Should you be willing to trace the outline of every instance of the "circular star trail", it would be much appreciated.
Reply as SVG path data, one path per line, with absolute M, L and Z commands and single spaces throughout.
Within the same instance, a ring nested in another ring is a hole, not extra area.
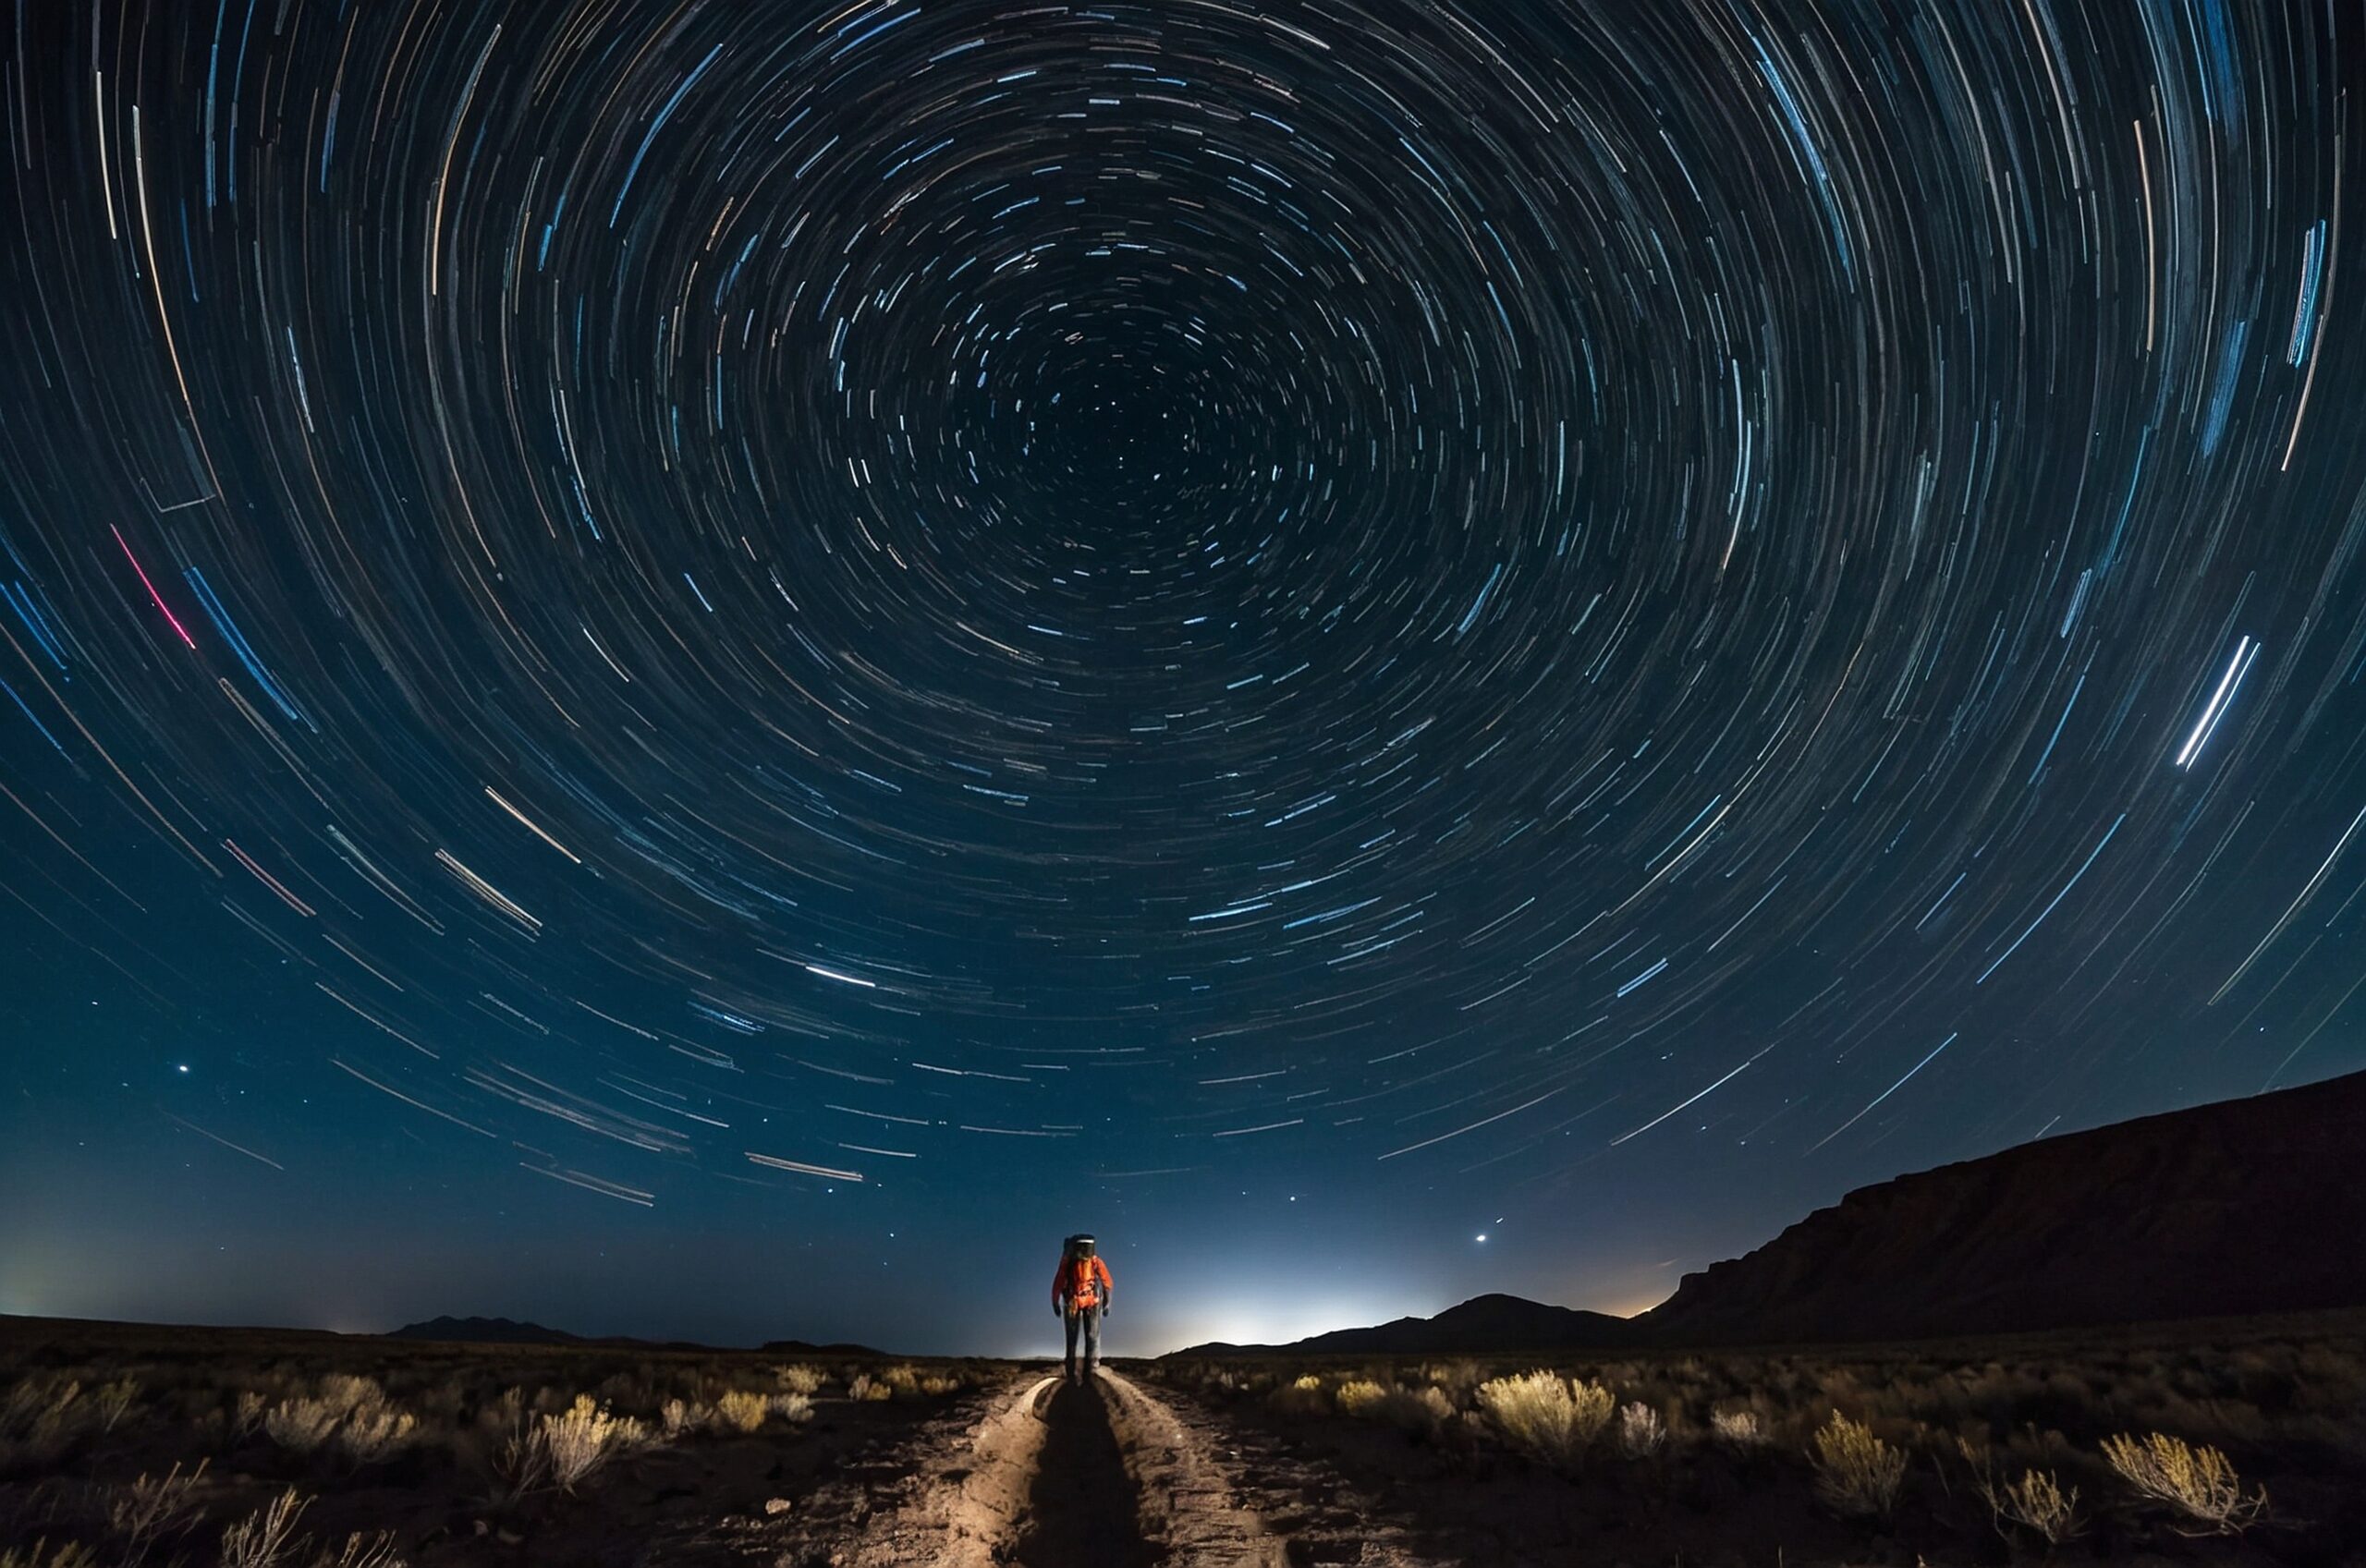
M 1278 1182 L 1436 1209 L 1441 1253 L 1523 1194 L 1530 1222 L 1701 1172 L 1758 1227 L 1747 1193 L 1810 1194 L 2074 1124 L 2353 1065 L 2365 701 L 2359 21 L 2339 8 L 2181 1 L 1879 6 L 1042 5 L 149 5 L 29 8 L 9 42 L 0 763 L 26 1116 L 68 1098 L 135 1139 L 303 1172 L 297 1126 L 421 1139 L 472 1186 L 520 1201 L 691 1205 L 723 1177 L 792 1205 L 863 1201 L 911 1226 L 967 1186 L 1064 1173 L 1140 1222 Z M 86 1081 L 54 1078 L 93 998 L 155 1020 Z

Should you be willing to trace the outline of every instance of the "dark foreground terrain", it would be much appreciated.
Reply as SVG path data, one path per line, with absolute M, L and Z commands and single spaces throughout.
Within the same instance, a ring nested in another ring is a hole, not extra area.
M 2215 1563 L 2366 1565 L 2366 1313 L 1897 1346 L 1496 1358 L 1173 1357 L 1067 1388 L 1045 1367 L 585 1345 L 465 1345 L 328 1335 L 0 1319 L 0 1567 L 382 1568 L 409 1565 L 1025 1564 L 1037 1568 L 1241 1564 L 1787 1564 Z

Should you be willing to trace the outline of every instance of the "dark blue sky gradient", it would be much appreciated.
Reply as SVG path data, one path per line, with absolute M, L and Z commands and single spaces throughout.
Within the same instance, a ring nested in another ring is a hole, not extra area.
M 0 1311 L 372 1328 L 445 1312 L 525 1316 L 586 1333 L 860 1340 L 909 1351 L 1045 1349 L 1057 1239 L 1096 1230 L 1116 1271 L 1119 1354 L 1371 1322 L 1494 1290 L 1629 1312 L 1852 1186 L 2074 1127 L 2356 1069 L 2366 802 L 2366 356 L 2359 18 L 2329 4 L 1512 5 L 852 6 L 147 5 L 27 6 L 6 39 L 0 429 Z

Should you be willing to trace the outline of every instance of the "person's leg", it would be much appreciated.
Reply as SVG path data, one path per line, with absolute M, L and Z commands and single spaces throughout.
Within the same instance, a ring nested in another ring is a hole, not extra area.
M 1079 1333 L 1081 1315 L 1072 1305 L 1065 1317 L 1066 1356 L 1064 1376 L 1067 1381 L 1077 1381 L 1078 1366 L 1077 1357 Z
M 1101 1307 L 1097 1304 L 1084 1312 L 1085 1364 L 1085 1377 L 1089 1380 L 1096 1370 L 1099 1359 L 1102 1311 Z

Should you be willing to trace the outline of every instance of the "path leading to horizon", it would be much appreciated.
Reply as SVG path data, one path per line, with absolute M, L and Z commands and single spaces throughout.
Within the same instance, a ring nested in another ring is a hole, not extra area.
M 1105 1367 L 1091 1383 L 1071 1387 L 1056 1376 L 1024 1373 L 959 1416 L 924 1425 L 895 1452 L 830 1480 L 769 1531 L 765 1547 L 784 1568 L 1287 1568 L 1299 1561 L 1340 1561 L 1427 1568 L 1432 1564 L 1372 1530 L 1348 1554 L 1310 1559 L 1244 1502 L 1211 1426 Z

